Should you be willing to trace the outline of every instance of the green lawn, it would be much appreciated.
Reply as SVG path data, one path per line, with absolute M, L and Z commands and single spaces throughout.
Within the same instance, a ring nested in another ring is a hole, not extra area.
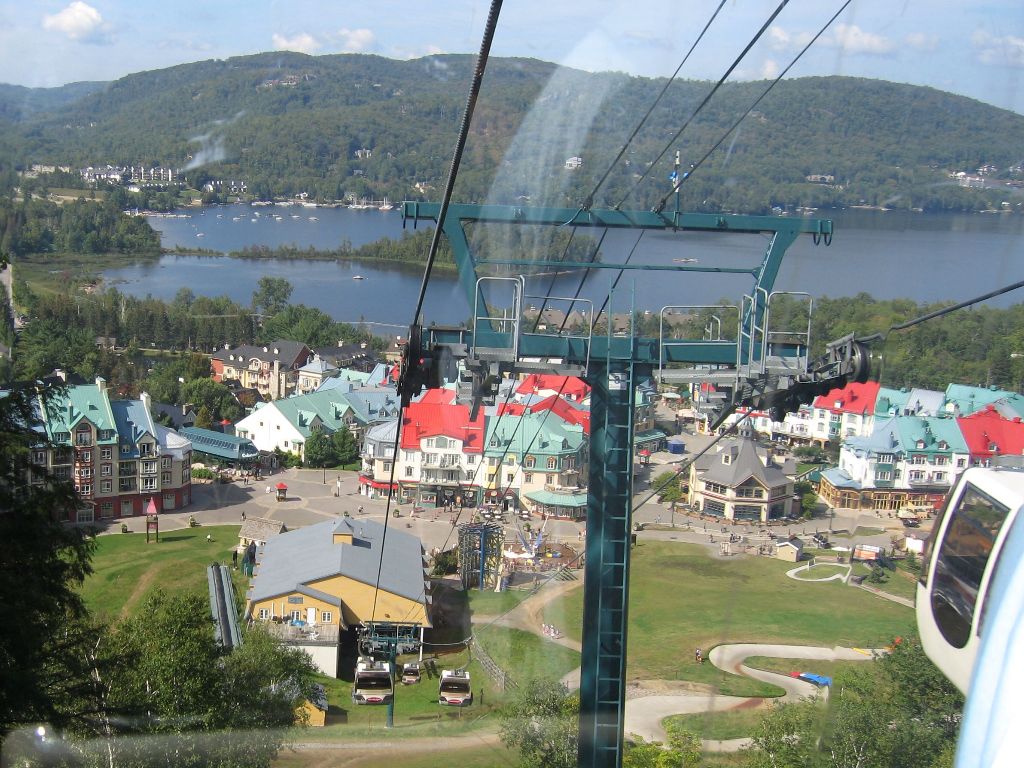
M 762 708 L 754 709 L 742 709 L 669 716 L 662 724 L 669 730 L 670 725 L 695 734 L 704 739 L 731 739 L 749 737 L 768 711 Z
M 500 615 L 515 607 L 532 594 L 529 590 L 509 590 L 501 592 L 469 590 L 467 594 L 471 611 L 475 615 Z
M 875 536 L 883 534 L 886 532 L 884 528 L 870 527 L 857 527 L 853 533 L 851 538 Z
M 834 575 L 845 575 L 848 569 L 847 566 L 829 563 L 823 563 L 814 565 L 808 569 L 798 571 L 793 575 L 798 579 L 810 581 L 825 579 Z
M 644 541 L 633 549 L 630 582 L 630 620 L 627 674 L 630 679 L 684 680 L 715 685 L 723 695 L 764 695 L 761 691 L 778 689 L 717 671 L 709 664 L 697 665 L 692 662 L 694 648 L 710 649 L 716 644 L 734 642 L 759 642 L 833 646 L 875 647 L 887 644 L 893 636 L 904 633 L 914 617 L 910 609 L 836 582 L 810 583 L 786 578 L 784 574 L 793 564 L 762 558 L 713 559 L 703 546 L 666 542 Z M 583 594 L 580 589 L 547 606 L 544 616 L 571 637 L 580 638 Z
M 865 656 L 865 661 L 832 661 L 801 659 L 790 659 L 770 657 L 749 657 L 745 662 L 746 666 L 787 675 L 793 671 L 816 674 L 833 677 L 840 671 L 868 671 L 872 663 L 871 657 Z
M 520 681 L 531 677 L 560 678 L 580 665 L 580 653 L 528 632 L 493 625 L 475 629 L 476 637 L 489 655 L 515 680 Z
M 506 766 L 517 766 L 521 764 L 518 755 L 506 749 L 500 742 L 495 744 L 482 744 L 477 740 L 466 739 L 466 746 L 455 746 L 447 742 L 442 753 L 432 750 L 395 753 L 393 749 L 384 750 L 369 748 L 361 755 L 349 750 L 339 751 L 333 750 L 315 753 L 285 749 L 273 764 L 274 768 L 322 768 L 326 765 L 350 768 L 394 768 L 399 765 L 403 768 L 434 768 L 443 764 L 452 764 L 462 768 L 488 768 Z
M 92 563 L 94 572 L 83 584 L 82 593 L 89 610 L 98 617 L 114 620 L 136 607 L 147 594 L 158 587 L 170 593 L 207 589 L 206 567 L 213 562 L 231 563 L 231 548 L 238 544 L 238 525 L 209 527 L 203 526 L 195 528 L 162 532 L 159 543 L 146 543 L 145 534 L 139 533 L 106 535 L 98 537 Z M 243 598 L 245 580 L 235 571 L 236 597 Z M 214 538 L 212 542 L 205 541 L 208 534 Z

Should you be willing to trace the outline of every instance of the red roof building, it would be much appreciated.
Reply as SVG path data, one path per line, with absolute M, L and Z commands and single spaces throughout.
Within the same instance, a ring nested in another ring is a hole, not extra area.
M 485 420 L 483 409 L 479 409 L 475 420 L 470 420 L 470 410 L 468 406 L 426 401 L 411 403 L 405 411 L 402 424 L 401 448 L 405 450 L 417 451 L 421 450 L 421 441 L 428 438 L 444 436 L 461 442 L 462 452 L 468 454 L 481 454 L 483 449 Z
M 837 414 L 846 413 L 864 416 L 873 415 L 881 384 L 872 380 L 864 383 L 851 382 L 844 387 L 832 389 L 827 394 L 817 397 L 812 406 L 816 409 L 822 409 Z
M 532 394 L 546 397 L 559 394 L 569 400 L 576 402 L 582 402 L 590 395 L 591 387 L 578 378 L 541 374 L 530 374 L 524 378 L 516 389 L 516 393 L 520 395 L 528 395 Z
M 992 404 L 968 416 L 957 418 L 958 425 L 968 448 L 972 464 L 986 464 L 993 456 L 1014 454 L 1020 456 L 1024 451 L 1024 423 L 1019 416 L 1011 420 L 1003 417 Z
M 511 416 L 519 416 L 529 413 L 539 413 L 545 411 L 551 411 L 565 422 L 569 424 L 582 426 L 584 434 L 590 435 L 590 415 L 589 411 L 576 408 L 564 399 L 555 394 L 543 400 L 529 405 L 521 403 L 498 403 L 497 410 L 497 415 L 507 414 Z

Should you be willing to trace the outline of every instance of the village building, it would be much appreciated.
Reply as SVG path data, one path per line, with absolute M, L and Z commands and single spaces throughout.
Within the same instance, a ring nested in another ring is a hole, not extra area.
M 393 622 L 430 628 L 430 583 L 422 544 L 417 537 L 393 527 L 385 532 L 383 524 L 364 519 L 343 518 L 324 522 L 277 535 L 258 548 L 254 575 L 246 598 L 245 619 L 263 623 L 277 639 L 307 651 L 318 668 L 326 675 L 337 677 L 341 636 L 371 622 Z
M 754 442 L 747 437 L 720 441 L 714 450 L 695 460 L 690 466 L 688 503 L 702 514 L 734 521 L 754 521 L 765 522 L 789 517 L 795 511 L 794 480 L 768 459 L 760 456 Z
M 31 458 L 34 464 L 47 469 L 57 480 L 73 482 L 79 501 L 77 509 L 57 511 L 61 520 L 81 523 L 143 515 L 150 502 L 159 512 L 179 509 L 191 503 L 191 442 L 174 431 L 155 424 L 151 416 L 149 394 L 143 393 L 140 400 L 111 400 L 104 378 L 96 378 L 95 383 L 44 391 L 38 405 L 46 439 L 33 449 Z
M 287 396 L 295 391 L 299 377 L 298 370 L 312 359 L 312 351 L 303 343 L 285 340 L 278 340 L 265 346 L 244 345 L 234 348 L 226 348 L 215 353 L 211 356 L 212 378 L 216 381 L 237 380 L 242 387 L 256 389 L 263 397 L 273 400 Z

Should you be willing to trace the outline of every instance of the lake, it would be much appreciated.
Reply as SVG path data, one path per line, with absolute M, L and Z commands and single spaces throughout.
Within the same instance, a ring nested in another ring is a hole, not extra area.
M 805 291 L 815 296 L 852 296 L 862 291 L 880 299 L 907 297 L 916 301 L 964 300 L 1024 278 L 1024 218 L 1012 214 L 934 215 L 858 210 L 818 212 L 836 223 L 832 246 L 816 245 L 805 235 L 788 250 L 775 289 Z M 261 276 L 285 277 L 294 287 L 291 301 L 317 307 L 341 321 L 409 324 L 422 277 L 422 267 L 349 261 L 285 260 L 244 260 L 221 256 L 165 255 L 155 262 L 104 271 L 103 278 L 128 294 L 171 299 L 182 286 L 202 295 L 226 295 L 237 301 L 248 302 Z M 346 241 L 357 246 L 385 237 L 400 238 L 403 224 L 397 211 L 235 205 L 179 211 L 190 218 L 150 218 L 151 225 L 161 232 L 163 247 L 198 247 L 228 251 L 252 245 L 336 248 Z M 749 275 L 626 271 L 611 304 L 613 312 L 712 303 L 724 298 L 735 303 L 753 284 Z M 649 232 L 642 237 L 632 262 L 669 265 L 683 258 L 696 265 L 751 268 L 759 262 L 768 243 L 764 236 Z M 424 306 L 425 321 L 446 324 L 467 320 L 471 310 L 453 272 L 433 273 Z M 621 263 L 636 243 L 637 233 L 610 231 L 600 246 L 604 263 Z M 533 278 L 527 288 L 532 294 L 575 296 L 580 273 L 552 278 Z M 600 305 L 619 270 L 592 269 L 579 293 Z M 1022 301 L 1020 290 L 992 301 L 999 307 Z M 579 229 L 597 238 L 601 232 Z

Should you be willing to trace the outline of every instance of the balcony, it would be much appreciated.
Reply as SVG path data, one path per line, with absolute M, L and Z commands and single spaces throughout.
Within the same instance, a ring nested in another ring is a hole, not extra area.
M 336 645 L 339 641 L 340 634 L 338 625 L 328 624 L 297 626 L 270 621 L 259 622 L 271 636 L 283 642 L 307 645 Z

